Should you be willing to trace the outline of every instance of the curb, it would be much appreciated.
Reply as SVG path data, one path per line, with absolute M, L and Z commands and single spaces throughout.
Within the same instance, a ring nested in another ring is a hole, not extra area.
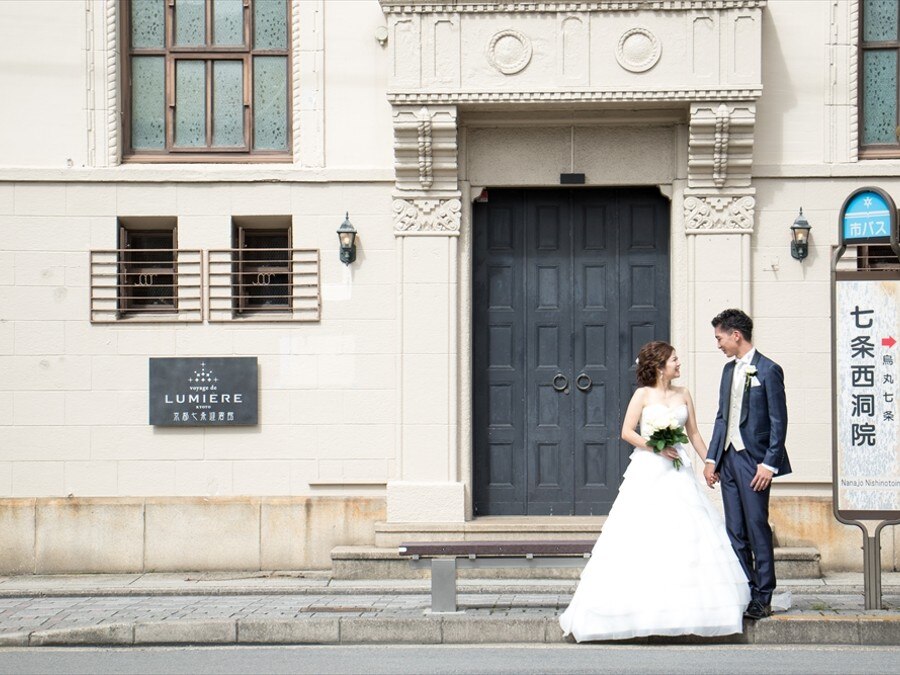
M 350 645 L 369 644 L 445 644 L 564 643 L 568 641 L 561 635 L 557 617 L 468 617 L 461 615 L 438 616 L 433 614 L 420 617 L 360 617 L 308 618 L 300 620 L 247 620 L 171 621 L 120 623 L 0 634 L 0 647 L 81 646 L 272 644 Z M 746 624 L 744 634 L 714 638 L 694 636 L 653 637 L 611 642 L 617 644 L 831 644 L 873 646 L 900 646 L 900 615 L 870 614 L 776 616 Z
M 0 598 L 104 597 L 220 596 L 317 595 L 431 595 L 430 580 L 420 584 L 394 587 L 384 586 L 308 586 L 296 587 L 284 586 L 262 587 L 258 586 L 208 587 L 99 587 L 36 589 L 0 589 Z M 577 579 L 556 585 L 500 584 L 487 585 L 474 583 L 468 585 L 464 579 L 460 579 L 457 584 L 458 594 L 551 594 L 572 595 L 577 585 Z M 864 595 L 863 585 L 787 585 L 777 588 L 776 592 L 790 592 L 799 595 Z M 885 595 L 895 594 L 896 590 L 892 587 L 884 591 Z

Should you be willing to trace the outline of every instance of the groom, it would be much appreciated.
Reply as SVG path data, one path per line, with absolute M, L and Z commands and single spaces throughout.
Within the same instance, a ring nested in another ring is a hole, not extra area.
M 770 485 L 774 475 L 787 475 L 791 470 L 785 447 L 787 416 L 783 371 L 780 366 L 757 351 L 752 344 L 753 320 L 740 309 L 726 309 L 712 320 L 718 347 L 731 360 L 724 366 L 719 393 L 719 405 L 705 466 L 704 474 L 709 487 L 721 481 L 727 531 L 733 547 L 750 582 L 751 600 L 745 612 L 747 619 L 761 619 L 771 614 L 771 598 L 776 585 L 772 532 L 768 521 Z

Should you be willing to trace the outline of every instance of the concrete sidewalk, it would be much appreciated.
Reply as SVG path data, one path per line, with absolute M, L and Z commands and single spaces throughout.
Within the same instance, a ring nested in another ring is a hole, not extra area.
M 570 600 L 576 582 L 567 580 L 459 580 L 459 613 L 431 614 L 428 580 L 343 581 L 330 579 L 327 572 L 290 573 L 162 574 L 0 577 L 0 646 L 53 645 L 250 644 L 468 643 L 563 642 L 557 619 Z M 785 580 L 777 593 L 791 592 L 792 608 L 758 622 L 747 622 L 744 634 L 722 638 L 652 638 L 632 641 L 655 643 L 730 643 L 900 645 L 900 572 L 883 575 L 884 610 L 864 612 L 861 574 L 839 574 L 820 579 Z

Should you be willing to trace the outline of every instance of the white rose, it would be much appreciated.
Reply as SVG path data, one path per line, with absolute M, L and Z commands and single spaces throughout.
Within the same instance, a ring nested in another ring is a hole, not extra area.
M 649 421 L 649 425 L 654 432 L 664 429 L 669 428 L 671 423 L 673 419 L 670 415 L 666 414 L 651 419 Z
M 757 374 L 757 370 L 756 366 L 750 365 L 746 367 L 745 372 L 746 375 L 751 377 L 756 375 Z

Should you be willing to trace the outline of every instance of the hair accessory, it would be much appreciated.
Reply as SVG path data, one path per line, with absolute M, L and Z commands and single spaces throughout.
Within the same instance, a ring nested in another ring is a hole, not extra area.
M 635 360 L 635 364 L 638 365 L 639 365 L 639 358 L 636 358 Z

